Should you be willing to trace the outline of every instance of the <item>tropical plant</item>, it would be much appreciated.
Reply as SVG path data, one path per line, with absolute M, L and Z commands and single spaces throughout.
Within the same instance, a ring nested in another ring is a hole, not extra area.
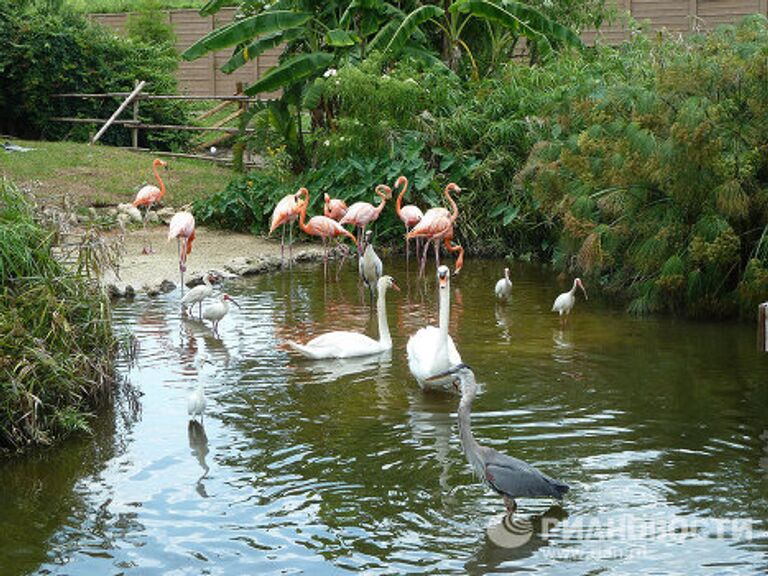
M 723 26 L 710 35 L 694 37 L 687 41 L 663 40 L 654 43 L 637 36 L 632 46 L 647 53 L 645 73 L 641 68 L 607 86 L 599 83 L 550 118 L 548 141 L 535 150 L 522 173 L 545 215 L 564 226 L 554 259 L 562 269 L 591 275 L 608 289 L 630 293 L 632 311 L 680 310 L 690 314 L 731 314 L 738 303 L 748 309 L 765 281 L 768 257 L 765 241 L 768 215 L 768 168 L 765 158 L 768 99 L 765 58 L 768 41 L 768 23 L 764 17 L 750 17 L 737 26 Z

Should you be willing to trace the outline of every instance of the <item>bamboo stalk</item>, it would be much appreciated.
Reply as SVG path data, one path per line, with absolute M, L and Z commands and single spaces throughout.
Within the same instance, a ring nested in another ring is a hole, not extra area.
M 133 100 L 140 92 L 146 84 L 146 81 L 141 80 L 130 94 L 121 104 L 107 121 L 99 130 L 90 141 L 90 144 L 94 144 L 112 124 L 122 112 Z

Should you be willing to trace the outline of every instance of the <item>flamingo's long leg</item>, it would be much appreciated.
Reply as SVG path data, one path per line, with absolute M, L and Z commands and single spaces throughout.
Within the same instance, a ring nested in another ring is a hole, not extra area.
M 283 268 L 285 264 L 284 263 L 284 252 L 285 230 L 285 224 L 284 224 L 280 227 L 282 228 L 281 239 L 281 268 Z
M 289 267 L 293 268 L 292 267 L 293 262 L 292 251 L 292 246 L 293 242 L 292 235 L 293 220 L 291 220 L 289 226 Z
M 423 276 L 424 274 L 426 262 L 427 254 L 429 247 L 429 240 L 427 239 L 425 243 L 423 253 L 421 259 L 419 276 Z

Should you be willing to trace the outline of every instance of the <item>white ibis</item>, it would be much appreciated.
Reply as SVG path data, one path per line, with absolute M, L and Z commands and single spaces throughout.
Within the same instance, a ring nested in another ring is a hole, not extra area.
M 504 268 L 504 278 L 498 280 L 495 286 L 495 293 L 497 298 L 504 300 L 508 298 L 511 294 L 512 290 L 512 283 L 509 277 L 509 268 Z
M 218 302 L 207 307 L 202 313 L 203 319 L 211 321 L 214 334 L 218 334 L 218 325 L 222 318 L 227 315 L 230 309 L 230 302 L 239 308 L 240 306 L 236 301 L 231 298 L 228 294 L 224 293 L 220 297 Z
M 576 299 L 576 291 L 577 287 L 581 289 L 584 294 L 586 300 L 588 297 L 585 289 L 580 279 L 581 278 L 576 278 L 570 291 L 562 293 L 556 298 L 553 304 L 552 311 L 557 311 L 563 321 L 562 315 L 568 315 L 575 305 Z

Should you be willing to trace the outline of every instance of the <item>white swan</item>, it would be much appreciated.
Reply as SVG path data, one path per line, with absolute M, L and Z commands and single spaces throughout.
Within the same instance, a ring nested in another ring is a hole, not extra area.
M 389 287 L 399 291 L 392 277 L 386 275 L 379 278 L 377 285 L 377 312 L 378 318 L 379 340 L 375 340 L 363 334 L 350 331 L 333 331 L 316 337 L 303 345 L 290 340 L 285 341 L 292 349 L 306 357 L 313 359 L 346 358 L 377 354 L 392 349 L 392 342 L 386 314 L 386 292 Z
M 447 266 L 441 265 L 437 271 L 439 294 L 439 322 L 438 327 L 430 326 L 418 330 L 409 340 L 407 344 L 407 352 L 409 369 L 423 389 L 433 389 L 447 391 L 452 389 L 452 379 L 448 377 L 442 379 L 427 381 L 428 378 L 447 371 L 450 367 L 462 363 L 461 358 L 452 339 L 448 333 L 450 309 L 450 274 Z

